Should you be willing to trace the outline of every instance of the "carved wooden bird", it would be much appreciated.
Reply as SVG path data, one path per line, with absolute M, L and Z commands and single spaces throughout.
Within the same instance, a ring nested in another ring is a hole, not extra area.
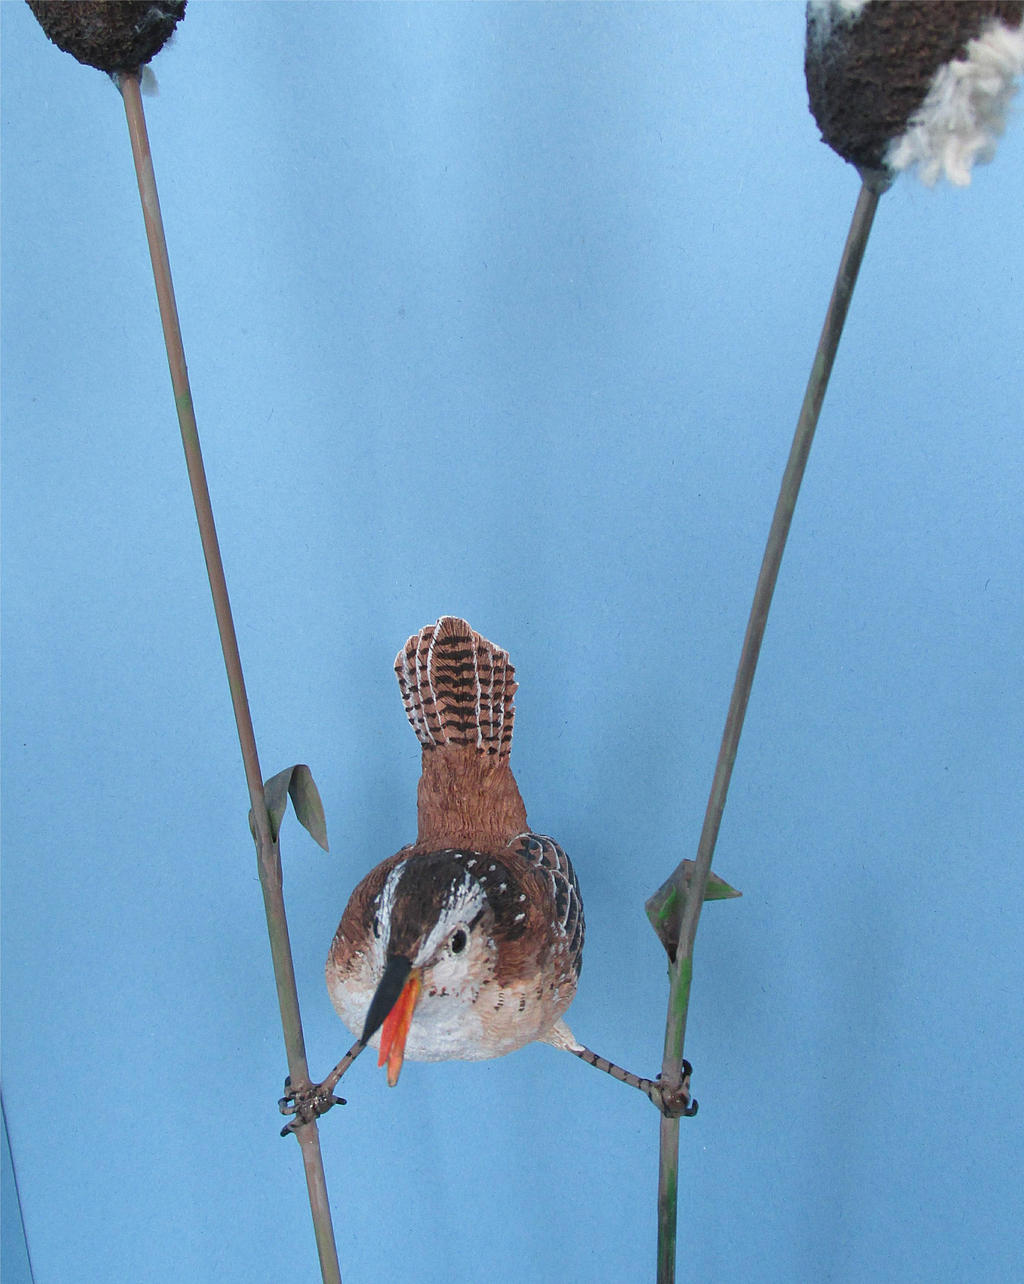
M 410 638 L 398 655 L 395 667 L 407 715 L 422 746 L 422 773 L 418 789 L 418 831 L 416 841 L 373 869 L 355 888 L 330 949 L 326 970 L 328 989 L 336 1010 L 351 1031 L 378 1047 L 393 1085 L 404 1060 L 478 1059 L 499 1056 L 551 1034 L 576 993 L 584 938 L 583 906 L 572 864 L 555 840 L 529 832 L 526 811 L 509 764 L 517 684 L 508 655 L 473 631 L 465 621 L 448 616 Z
M 305 1119 L 330 1108 L 334 1086 L 363 1046 L 377 1046 L 391 1086 L 397 1082 L 404 1058 L 423 1061 L 496 1058 L 537 1040 L 562 1048 L 643 1091 L 664 1113 L 683 1114 L 689 1106 L 688 1080 L 673 1094 L 612 1064 L 578 1043 L 562 1018 L 576 994 L 584 939 L 584 908 L 572 863 L 554 838 L 532 832 L 509 762 L 517 684 L 508 654 L 478 634 L 462 619 L 446 616 L 411 637 L 397 656 L 395 667 L 407 716 L 422 746 L 417 840 L 375 867 L 353 890 L 326 961 L 327 987 L 335 1009 L 358 1041 L 321 1086 L 282 1099 L 282 1110 Z

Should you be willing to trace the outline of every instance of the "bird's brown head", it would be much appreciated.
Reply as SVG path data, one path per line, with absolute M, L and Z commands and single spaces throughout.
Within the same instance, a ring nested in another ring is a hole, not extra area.
M 373 903 L 371 947 L 380 979 L 368 1010 L 361 1039 L 364 1044 L 381 1028 L 378 1065 L 388 1064 L 388 1083 L 396 1084 L 414 1016 L 430 1025 L 431 1040 L 458 1039 L 458 1027 L 482 986 L 494 979 L 501 969 L 500 951 L 515 948 L 527 925 L 526 895 L 514 873 L 500 857 L 467 850 L 444 850 L 412 856 L 394 865 Z

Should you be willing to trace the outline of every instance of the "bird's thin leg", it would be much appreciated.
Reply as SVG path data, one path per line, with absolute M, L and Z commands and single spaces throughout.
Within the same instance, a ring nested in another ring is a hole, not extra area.
M 682 1079 L 679 1087 L 674 1089 L 659 1082 L 637 1076 L 582 1045 L 565 1048 L 582 1060 L 616 1079 L 640 1090 L 668 1117 L 691 1116 L 697 1114 L 698 1102 L 690 1096 L 690 1078 L 693 1069 L 689 1062 L 684 1060 L 682 1066 Z
M 361 1040 L 357 1040 L 325 1079 L 319 1084 L 294 1088 L 289 1077 L 285 1082 L 285 1094 L 278 1102 L 281 1114 L 296 1116 L 280 1132 L 284 1136 L 325 1113 L 334 1105 L 345 1104 L 345 1100 L 334 1095 L 334 1090 L 341 1078 L 367 1045 Z
M 319 1086 L 322 1091 L 331 1093 L 351 1065 L 367 1045 L 361 1038 L 355 1042 L 342 1059 Z
M 666 1117 L 692 1116 L 697 1113 L 698 1103 L 690 1096 L 690 1078 L 692 1074 L 692 1067 L 688 1061 L 683 1060 L 681 1082 L 676 1086 L 640 1077 L 598 1055 L 577 1040 L 563 1019 L 559 1018 L 542 1038 L 543 1042 L 572 1053 L 582 1060 L 616 1079 L 640 1090 Z

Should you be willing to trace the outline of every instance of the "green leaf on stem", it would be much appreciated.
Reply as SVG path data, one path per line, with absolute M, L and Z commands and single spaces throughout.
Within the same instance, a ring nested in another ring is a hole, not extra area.
M 264 785 L 264 796 L 271 824 L 272 837 L 276 843 L 287 806 L 287 798 L 291 798 L 297 819 L 325 852 L 329 850 L 323 804 L 309 768 L 306 764 L 297 764 L 271 777 Z M 250 828 L 254 827 L 250 813 Z
M 645 907 L 650 922 L 669 955 L 670 960 L 674 961 L 679 941 L 679 931 L 695 863 L 688 859 L 683 861 L 666 881 L 647 901 Z M 712 872 L 708 876 L 703 897 L 705 901 L 739 897 L 743 894 Z

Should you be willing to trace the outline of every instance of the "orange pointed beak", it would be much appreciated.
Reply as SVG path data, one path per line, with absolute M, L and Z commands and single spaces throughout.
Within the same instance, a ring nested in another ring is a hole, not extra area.
M 387 1079 L 389 1086 L 396 1086 L 404 1059 L 404 1051 L 414 1011 L 421 989 L 421 979 L 418 971 L 413 969 L 409 973 L 397 1000 L 383 1021 L 379 1046 L 378 1067 L 387 1063 Z

